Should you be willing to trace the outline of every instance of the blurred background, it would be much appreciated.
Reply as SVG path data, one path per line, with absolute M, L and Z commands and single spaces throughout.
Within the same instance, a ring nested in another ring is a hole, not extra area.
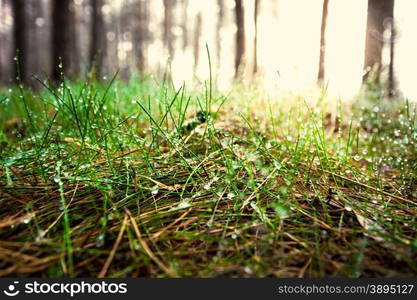
M 89 72 L 104 80 L 118 72 L 121 79 L 128 79 L 132 73 L 154 74 L 161 78 L 166 74 L 177 84 L 193 82 L 207 78 L 210 71 L 206 46 L 210 53 L 213 76 L 219 89 L 228 89 L 235 80 L 257 80 L 269 90 L 282 89 L 293 91 L 305 90 L 317 85 L 327 85 L 330 93 L 347 98 L 357 93 L 364 80 L 371 80 L 381 85 L 390 96 L 400 93 L 411 99 L 417 99 L 417 86 L 414 73 L 417 68 L 417 25 L 416 21 L 417 1 L 411 0 L 210 0 L 203 1 L 180 0 L 0 0 L 0 84 L 6 86 L 14 83 L 18 74 L 15 67 L 18 61 L 21 80 L 29 86 L 37 86 L 33 75 L 41 79 L 59 80 L 62 70 L 69 79 L 84 78 Z

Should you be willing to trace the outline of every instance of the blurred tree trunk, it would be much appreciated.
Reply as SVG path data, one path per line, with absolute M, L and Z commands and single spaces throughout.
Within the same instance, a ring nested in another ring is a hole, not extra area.
M 136 4 L 136 21 L 137 19 L 136 25 L 134 28 L 134 38 L 133 36 L 135 53 L 137 57 L 137 67 L 140 72 L 144 72 L 145 68 L 145 54 L 144 56 L 145 48 L 145 44 L 147 39 L 147 35 L 146 28 L 148 15 L 147 9 L 147 5 L 146 1 L 139 0 Z
M 70 7 L 71 3 L 71 0 L 53 0 L 52 3 L 52 59 L 52 66 L 53 70 L 52 75 L 52 79 L 56 82 L 60 81 L 62 74 L 68 75 L 71 67 L 71 53 L 73 49 L 71 49 L 71 26 L 75 24 L 70 23 L 71 15 Z
M 194 62 L 193 71 L 196 72 L 199 62 L 200 45 L 200 41 L 202 32 L 202 17 L 201 12 L 198 12 L 197 16 L 196 17 L 194 28 L 194 42 L 193 46 Z
M 320 47 L 319 67 L 318 78 L 318 82 L 320 85 L 323 81 L 325 77 L 325 61 L 326 41 L 325 37 L 326 31 L 327 22 L 328 10 L 328 0 L 323 0 L 322 16 L 321 25 Z
M 14 55 L 18 57 L 19 68 L 16 68 L 15 78 L 20 74 L 20 80 L 24 83 L 28 83 L 29 77 L 26 71 L 28 62 L 27 63 L 26 56 L 27 53 L 26 44 L 27 33 L 26 22 L 27 19 L 25 15 L 25 0 L 12 0 L 12 9 L 14 21 L 14 30 L 13 34 L 14 38 L 14 45 L 15 51 Z
M 91 0 L 92 11 L 91 32 L 91 42 L 90 57 L 91 71 L 96 74 L 99 78 L 103 71 L 104 63 L 104 59 L 106 52 L 106 31 L 104 18 L 101 9 L 102 9 L 103 1 L 101 0 Z
M 3 63 L 3 51 L 0 51 L 0 85 L 5 81 L 3 77 L 6 72 L 4 72 L 4 69 L 5 67 Z M 1 18 L 5 18 L 3 16 L 3 13 L 6 9 L 6 3 L 1 0 L 0 1 L 0 26 L 2 25 Z M 2 48 L 3 44 L 3 40 L 1 34 L 0 35 L 0 49 Z
M 391 26 L 390 31 L 390 60 L 389 64 L 388 81 L 388 96 L 391 97 L 395 96 L 396 92 L 396 80 L 394 70 L 395 45 L 396 33 L 395 23 L 392 21 L 390 25 Z
M 174 52 L 173 45 L 172 26 L 173 28 L 173 7 L 175 4 L 175 0 L 165 0 L 163 1 L 164 7 L 164 22 L 163 37 L 164 43 L 168 51 L 169 57 L 172 58 Z
M 79 40 L 79 33 L 77 29 L 80 25 L 80 21 L 77 16 L 77 6 L 74 0 L 71 0 L 69 10 L 70 11 L 69 16 L 69 21 L 70 41 L 69 39 L 70 45 L 70 66 L 70 76 L 75 77 L 80 76 L 81 70 L 81 59 L 82 53 Z
M 254 17 L 255 36 L 254 37 L 254 60 L 253 73 L 256 74 L 258 70 L 258 53 L 257 49 L 258 39 L 258 18 L 260 7 L 260 0 L 255 0 Z
M 10 54 L 13 47 L 13 36 L 6 31 L 0 33 L 0 84 L 7 83 L 11 80 L 14 75 L 12 69 L 13 65 L 11 62 L 11 56 Z M 0 0 L 0 27 L 2 27 L 5 22 L 7 16 L 10 16 L 12 12 L 11 13 L 10 1 Z
M 217 0 L 218 12 L 218 20 L 216 30 L 216 49 L 217 61 L 220 62 L 221 60 L 222 43 L 222 39 L 221 30 L 224 25 L 225 19 L 225 7 L 224 0 Z M 218 66 L 221 64 L 217 64 Z
M 244 8 L 242 4 L 242 0 L 235 0 L 235 17 L 237 29 L 236 38 L 236 42 L 235 73 L 235 77 L 239 76 L 239 71 L 241 66 L 243 63 L 244 56 L 245 52 L 245 39 L 244 16 Z
M 188 34 L 187 19 L 188 21 L 188 7 L 189 5 L 188 0 L 183 0 L 182 6 L 181 17 L 181 26 L 183 38 L 182 41 L 182 50 L 184 51 L 187 49 L 189 41 L 187 40 L 189 39 Z
M 372 70 L 376 70 L 376 82 L 380 82 L 380 76 L 382 69 L 382 52 L 384 44 L 384 32 L 387 26 L 387 24 L 393 20 L 393 16 L 394 0 L 368 0 L 367 27 L 366 32 L 365 61 L 364 63 L 365 73 L 363 77 L 363 81 L 367 80 Z

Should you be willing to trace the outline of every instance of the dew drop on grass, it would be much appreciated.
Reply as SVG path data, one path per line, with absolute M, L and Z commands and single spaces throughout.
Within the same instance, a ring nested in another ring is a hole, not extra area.
M 40 230 L 38 233 L 38 234 L 35 239 L 36 242 L 39 242 L 43 240 L 45 236 L 46 232 L 44 230 Z
M 286 218 L 290 216 L 290 209 L 288 207 L 278 204 L 274 206 L 274 210 L 275 210 L 277 216 L 281 219 L 282 219 Z
M 151 190 L 152 195 L 157 195 L 159 191 L 159 187 L 160 186 L 156 185 L 152 187 Z
M 96 247 L 102 247 L 104 245 L 105 239 L 105 235 L 104 233 L 100 233 L 97 237 L 95 241 Z
M 176 208 L 178 209 L 182 209 L 186 208 L 191 207 L 191 199 L 185 199 L 183 200 L 178 204 Z
M 82 165 L 81 164 L 80 169 L 85 169 L 91 166 L 88 162 L 87 164 Z
M 273 164 L 274 164 L 275 169 L 280 170 L 282 166 L 280 162 L 276 161 L 275 160 Z

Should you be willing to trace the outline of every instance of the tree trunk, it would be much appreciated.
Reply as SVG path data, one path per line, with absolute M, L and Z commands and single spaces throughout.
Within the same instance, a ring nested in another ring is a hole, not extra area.
M 237 29 L 236 38 L 236 46 L 235 69 L 235 77 L 239 77 L 239 71 L 243 62 L 245 51 L 245 39 L 244 16 L 244 8 L 242 4 L 242 0 L 235 0 L 235 16 Z
M 147 41 L 147 16 L 148 12 L 147 11 L 147 5 L 146 1 L 140 0 L 135 4 L 136 8 L 136 21 L 135 23 L 136 25 L 133 30 L 134 32 L 134 36 L 132 40 L 134 41 L 134 48 L 135 54 L 137 58 L 137 67 L 140 72 L 144 72 L 145 68 L 145 45 Z
M 188 0 L 183 0 L 182 6 L 181 19 L 181 26 L 183 35 L 182 44 L 182 50 L 185 51 L 186 51 L 187 48 L 189 43 L 188 38 L 189 40 L 188 25 L 187 27 L 188 15 L 188 4 L 189 6 Z
M 326 41 L 325 37 L 326 31 L 327 22 L 328 8 L 328 0 L 323 0 L 322 16 L 321 25 L 320 49 L 319 66 L 318 78 L 318 82 L 320 85 L 323 81 L 325 77 L 325 55 Z
M 394 70 L 394 65 L 395 49 L 395 45 L 396 31 L 395 24 L 392 20 L 391 24 L 390 39 L 390 60 L 389 64 L 388 81 L 388 96 L 391 97 L 395 96 L 396 92 L 396 82 Z
M 196 71 L 199 63 L 200 43 L 201 36 L 202 30 L 202 17 L 201 12 L 199 12 L 196 17 L 196 19 L 194 29 L 194 43 L 193 48 L 194 60 L 194 64 L 193 68 L 195 74 Z
M 71 52 L 72 52 L 70 40 L 71 39 L 70 16 L 71 15 L 70 8 L 71 0 L 53 0 L 52 3 L 52 59 L 52 66 L 53 70 L 52 75 L 52 79 L 56 82 L 60 81 L 61 77 L 63 74 L 67 75 L 69 71 L 71 62 Z
M 70 42 L 69 48 L 71 52 L 70 59 L 70 73 L 69 75 L 73 78 L 80 76 L 81 70 L 81 51 L 79 39 L 79 33 L 76 28 L 79 27 L 79 20 L 77 17 L 77 6 L 74 0 L 71 0 L 69 11 L 69 31 L 70 37 L 69 44 Z
M 216 27 L 216 57 L 218 62 L 217 66 L 220 66 L 220 64 L 222 56 L 221 54 L 222 50 L 222 40 L 221 29 L 223 28 L 225 20 L 225 7 L 224 0 L 217 0 L 218 12 L 218 21 Z
M 367 30 L 366 35 L 365 58 L 364 66 L 365 70 L 365 73 L 363 77 L 363 81 L 367 80 L 372 70 L 376 71 L 375 78 L 376 82 L 380 82 L 380 76 L 382 68 L 382 52 L 384 44 L 384 32 L 387 26 L 387 24 L 393 20 L 393 16 L 394 0 L 368 0 Z
M 21 80 L 24 83 L 28 83 L 29 77 L 26 71 L 27 67 L 27 63 L 26 56 L 27 52 L 26 45 L 26 38 L 27 34 L 26 21 L 27 19 L 25 13 L 25 0 L 12 0 L 12 9 L 14 21 L 14 33 L 13 31 L 15 54 L 18 59 L 15 73 L 17 81 Z
M 8 84 L 12 79 L 14 75 L 14 66 L 12 58 L 15 54 L 11 52 L 15 50 L 13 43 L 14 36 L 10 32 L 6 32 L 0 33 L 0 84 Z M 11 8 L 10 1 L 0 0 L 0 27 L 6 18 L 12 14 Z
M 101 11 L 103 3 L 103 0 L 91 0 L 92 11 L 91 32 L 91 42 L 90 57 L 91 71 L 99 77 L 103 72 L 104 64 L 104 60 L 106 53 L 106 33 L 105 22 Z
M 254 37 L 254 60 L 253 73 L 256 74 L 258 70 L 258 53 L 257 49 L 258 39 L 258 17 L 260 6 L 260 0 L 255 0 L 254 17 L 255 36 Z
M 172 58 L 174 52 L 173 43 L 172 29 L 173 25 L 173 7 L 175 4 L 175 0 L 165 0 L 163 1 L 164 7 L 164 20 L 163 27 L 164 25 L 163 32 L 163 40 L 166 47 L 168 51 L 169 57 Z

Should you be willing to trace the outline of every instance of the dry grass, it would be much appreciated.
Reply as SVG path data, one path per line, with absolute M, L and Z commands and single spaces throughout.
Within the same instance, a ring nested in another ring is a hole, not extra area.
M 252 114 L 237 114 L 226 108 L 212 119 L 207 113 L 208 123 L 194 126 L 177 138 L 173 128 L 181 123 L 174 118 L 166 125 L 147 115 L 117 127 L 124 115 L 114 121 L 111 116 L 114 110 L 97 115 L 95 121 L 80 128 L 64 118 L 53 123 L 43 122 L 41 134 L 8 139 L 1 154 L 0 185 L 0 276 L 79 277 L 185 277 L 313 277 L 334 276 L 363 277 L 416 276 L 417 272 L 417 200 L 414 192 L 416 185 L 413 152 L 403 152 L 408 164 L 378 164 L 375 159 L 383 157 L 382 153 L 362 154 L 363 149 L 378 147 L 378 142 L 367 142 L 355 147 L 354 131 L 346 125 L 336 136 L 334 127 L 319 126 L 313 113 L 296 122 L 296 117 L 273 121 L 267 115 L 255 118 Z M 286 130 L 292 126 L 299 129 L 292 139 Z M 190 114 L 180 109 L 179 118 L 187 119 Z M 167 105 L 166 116 L 174 110 Z M 79 125 L 84 122 L 79 112 Z M 173 99 L 166 96 L 168 104 Z

